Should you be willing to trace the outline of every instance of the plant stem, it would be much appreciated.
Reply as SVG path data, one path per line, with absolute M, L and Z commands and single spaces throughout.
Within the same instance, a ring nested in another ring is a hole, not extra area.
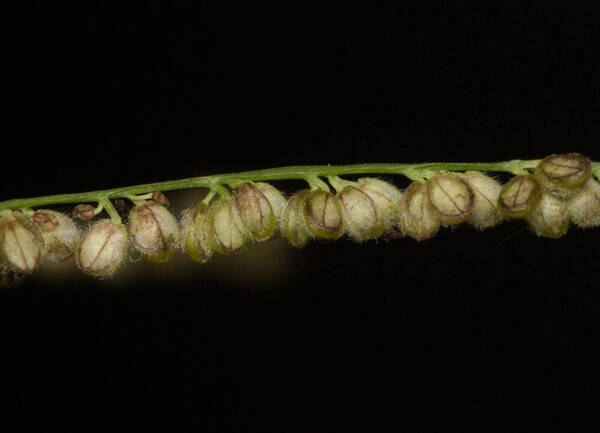
M 204 187 L 216 190 L 224 184 L 230 184 L 236 181 L 268 181 L 290 179 L 303 179 L 313 184 L 318 177 L 367 174 L 394 174 L 403 175 L 413 180 L 427 178 L 438 170 L 455 171 L 474 170 L 496 172 L 507 172 L 515 174 L 525 173 L 527 169 L 535 168 L 540 160 L 513 160 L 501 162 L 438 163 L 398 164 L 390 163 L 372 163 L 334 166 L 328 165 L 300 166 L 293 166 L 190 178 L 80 193 L 61 194 L 22 199 L 16 199 L 0 202 L 0 209 L 16 209 L 68 203 L 83 203 L 90 202 L 103 203 L 105 208 L 110 199 L 131 197 L 138 194 L 144 194 L 152 192 Z M 600 171 L 600 163 L 593 163 L 593 169 L 596 174 Z
M 116 209 L 110 201 L 110 200 L 106 198 L 102 198 L 99 202 L 107 213 L 112 221 L 115 223 L 119 224 L 121 223 L 121 219 Z

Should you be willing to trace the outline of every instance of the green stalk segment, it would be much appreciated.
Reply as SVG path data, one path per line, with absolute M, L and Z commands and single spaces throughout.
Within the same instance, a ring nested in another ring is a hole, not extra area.
M 222 185 L 237 181 L 269 181 L 291 179 L 298 179 L 305 180 L 313 186 L 323 177 L 346 175 L 375 174 L 392 174 L 403 175 L 413 180 L 427 178 L 439 170 L 452 171 L 464 171 L 471 170 L 519 174 L 534 168 L 540 160 L 512 160 L 503 162 L 473 163 L 425 163 L 409 164 L 375 163 L 333 166 L 329 165 L 299 166 L 293 166 L 190 178 L 80 193 L 61 194 L 22 199 L 16 199 L 0 202 L 0 209 L 17 209 L 69 203 L 84 203 L 95 202 L 104 204 L 107 210 L 112 210 L 108 205 L 111 199 L 131 197 L 135 195 L 154 192 L 204 187 L 221 193 Z M 600 163 L 593 163 L 593 169 L 596 176 L 600 170 Z

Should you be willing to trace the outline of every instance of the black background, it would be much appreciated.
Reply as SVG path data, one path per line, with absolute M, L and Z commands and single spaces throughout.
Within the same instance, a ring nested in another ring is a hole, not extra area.
M 599 233 L 572 228 L 562 240 L 537 239 L 520 220 L 480 233 L 467 226 L 443 230 L 433 239 L 419 244 L 411 239 L 360 244 L 344 240 L 294 250 L 279 239 L 251 246 L 243 256 L 219 257 L 202 267 L 181 256 L 168 264 L 131 263 L 110 281 L 97 281 L 78 273 L 73 262 L 42 270 L 13 287 L 0 290 L 1 359 L 0 391 L 6 398 L 0 431 L 116 431 L 150 425 L 172 432 L 184 426 L 212 431 L 306 431 L 348 423 L 371 430 L 388 418 L 398 427 L 417 420 L 424 431 L 430 424 L 494 426 L 528 414 L 523 431 L 543 419 L 572 421 L 572 409 L 582 414 L 596 404 L 600 304 Z M 14 17 L 5 53 L 7 136 L 2 145 L 0 200 L 97 189 L 203 175 L 289 165 L 376 162 L 475 161 L 540 158 L 548 154 L 578 151 L 598 161 L 600 132 L 600 25 L 591 13 L 565 5 L 480 2 L 432 2 L 369 10 L 288 4 L 284 7 L 228 4 L 217 8 L 194 2 L 165 6 L 150 2 L 136 8 L 89 3 L 33 5 Z M 170 193 L 174 213 L 202 197 L 203 191 Z M 298 182 L 278 182 L 288 194 L 304 186 Z M 387 176 L 401 188 L 408 184 L 401 176 Z

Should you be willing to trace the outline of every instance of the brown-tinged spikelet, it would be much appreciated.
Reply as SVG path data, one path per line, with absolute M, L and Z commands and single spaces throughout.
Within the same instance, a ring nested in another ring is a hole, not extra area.
M 376 208 L 379 217 L 383 220 L 385 229 L 390 230 L 396 228 L 400 223 L 400 209 L 402 196 L 402 192 L 391 183 L 375 178 L 366 177 L 358 179 L 357 183 L 359 188 L 369 196 L 373 202 Z
M 72 214 L 73 218 L 77 219 L 81 221 L 88 221 L 94 218 L 95 214 L 95 207 L 89 204 L 79 204 L 74 207 Z
M 168 261 L 179 248 L 181 239 L 179 227 L 177 220 L 167 208 L 158 202 L 152 201 L 137 205 L 129 212 L 128 227 L 132 244 L 136 250 L 140 252 L 142 258 L 148 261 L 159 263 Z
M 591 177 L 584 185 L 579 193 L 570 197 L 567 202 L 567 208 L 572 222 L 578 226 L 584 228 L 596 227 L 600 226 L 600 183 Z
M 78 246 L 75 257 L 77 265 L 83 273 L 100 278 L 107 278 L 112 276 L 123 264 L 127 255 L 128 243 L 128 237 L 125 227 L 108 219 L 101 219 L 91 225 L 82 237 Z
M 285 197 L 279 190 L 268 183 L 262 182 L 256 182 L 255 184 L 264 195 L 267 199 L 270 204 L 277 221 L 278 222 L 280 221 L 282 213 L 287 204 L 287 201 Z
M 496 226 L 504 220 L 504 216 L 502 212 L 498 207 L 498 199 L 503 186 L 490 176 L 478 171 L 467 171 L 461 176 L 471 188 L 474 199 L 472 212 L 467 221 L 478 229 L 484 229 Z
M 51 263 L 59 263 L 71 257 L 74 253 L 81 237 L 81 232 L 73 220 L 63 213 L 51 210 L 44 209 L 38 210 L 32 215 L 32 219 L 39 228 L 46 247 L 46 260 Z
M 571 196 L 580 191 L 582 186 L 591 177 L 591 160 L 578 153 L 569 153 L 567 154 L 555 154 L 545 157 L 537 166 L 535 172 L 535 176 L 544 190 L 559 197 L 564 198 Z
M 310 234 L 306 226 L 303 213 L 304 213 L 304 200 L 309 194 L 311 190 L 300 190 L 295 193 L 289 198 L 288 202 L 281 215 L 280 224 L 280 231 L 284 238 L 295 248 L 302 248 L 306 246 L 310 239 Z
M 170 202 L 164 193 L 160 192 L 161 191 L 157 191 L 152 193 L 152 200 L 168 208 L 170 206 Z
M 337 195 L 342 207 L 343 215 L 344 229 L 348 235 L 354 239 L 359 241 L 377 238 L 383 234 L 384 228 L 384 224 L 383 219 L 379 217 L 376 206 L 374 202 L 367 193 L 356 187 L 352 186 L 345 186 Z
M 567 209 L 563 200 L 549 193 L 544 193 L 538 205 L 526 219 L 530 226 L 537 235 L 550 238 L 560 238 L 567 232 L 570 220 Z
M 432 209 L 428 199 L 427 188 L 424 182 L 414 181 L 409 186 L 403 193 L 401 205 L 401 226 L 404 233 L 409 236 L 419 241 L 428 239 L 436 235 L 440 227 L 440 221 Z
M 498 206 L 505 216 L 512 219 L 523 218 L 529 215 L 538 205 L 541 199 L 542 194 L 542 190 L 538 182 L 534 176 L 528 174 L 524 175 L 517 175 L 512 178 L 503 186 L 498 199 Z
M 191 259 L 198 263 L 206 263 L 212 258 L 213 250 L 208 240 L 205 227 L 206 223 L 206 218 L 208 211 L 208 207 L 204 202 L 199 202 L 190 208 L 184 211 L 180 220 L 180 225 L 182 237 L 182 246 L 184 250 Z
M 474 196 L 469 184 L 455 174 L 444 172 L 437 172 L 427 183 L 427 192 L 429 202 L 434 213 L 443 224 L 458 224 L 467 220 L 473 212 Z
M 5 211 L 0 216 L 0 261 L 8 269 L 21 274 L 28 274 L 34 271 L 40 265 L 45 253 L 45 244 L 41 233 L 36 225 L 19 211 Z
M 233 214 L 233 204 L 230 198 L 220 198 L 210 204 L 206 219 L 205 229 L 207 238 L 212 249 L 217 252 L 224 255 L 231 255 L 241 250 L 245 243 L 245 236 L 236 223 Z
M 259 187 L 251 182 L 244 182 L 239 184 L 234 188 L 232 198 L 234 220 L 246 238 L 253 241 L 260 242 L 269 239 L 275 231 L 276 227 L 276 218 L 270 203 Z
M 303 211 L 306 227 L 311 235 L 317 238 L 334 240 L 342 236 L 344 229 L 342 207 L 337 197 L 328 191 L 318 189 L 316 190 L 311 190 L 304 199 L 304 206 Z

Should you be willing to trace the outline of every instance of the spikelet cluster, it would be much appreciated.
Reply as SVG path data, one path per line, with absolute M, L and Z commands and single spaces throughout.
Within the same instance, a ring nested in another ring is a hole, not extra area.
M 42 209 L 34 212 L 12 211 L 8 210 L 0 212 L 0 282 L 9 283 L 19 276 L 29 274 L 36 270 L 42 263 L 59 263 L 72 256 L 80 240 L 81 234 L 80 230 L 70 217 L 54 210 Z
M 271 185 L 261 182 L 241 182 L 234 187 L 229 196 L 221 196 L 208 203 L 200 202 L 195 204 L 183 212 L 179 222 L 182 241 L 182 249 L 190 258 L 199 263 L 205 263 L 211 259 L 215 253 L 230 255 L 241 252 L 248 243 L 265 241 L 270 238 L 277 232 L 280 216 L 287 202 L 283 194 Z
M 303 248 L 312 240 L 334 241 L 345 235 L 356 241 L 408 237 L 421 241 L 434 237 L 442 227 L 467 223 L 479 230 L 490 228 L 510 219 L 524 219 L 536 235 L 557 239 L 566 233 L 571 223 L 583 228 L 600 227 L 600 182 L 592 176 L 590 160 L 580 154 L 571 153 L 562 155 L 551 155 L 541 160 L 533 172 L 522 172 L 503 184 L 488 174 L 477 171 L 455 172 L 438 171 L 434 175 L 412 182 L 403 190 L 386 181 L 373 177 L 363 177 L 354 182 L 339 179 L 330 181 L 335 191 L 318 187 L 296 191 L 288 198 L 270 183 L 239 181 L 229 188 L 185 209 L 178 221 L 169 209 L 169 200 L 161 193 L 154 193 L 151 200 L 136 201 L 124 223 L 109 219 L 93 220 L 100 210 L 88 204 L 76 205 L 71 216 L 49 209 L 14 211 L 0 211 L 0 283 L 10 282 L 17 276 L 32 273 L 42 263 L 59 263 L 74 256 L 76 265 L 86 274 L 99 278 L 109 278 L 123 266 L 132 253 L 145 260 L 159 263 L 169 261 L 176 252 L 183 251 L 196 263 L 207 263 L 215 254 L 230 255 L 244 251 L 247 246 L 280 235 L 294 248 Z
M 600 184 L 592 176 L 590 160 L 579 153 L 569 153 L 567 154 L 555 154 L 545 157 L 536 167 L 534 175 L 540 186 L 539 203 L 526 218 L 533 231 L 539 236 L 554 238 L 559 238 L 566 233 L 571 223 L 583 228 L 596 227 L 600 225 Z

